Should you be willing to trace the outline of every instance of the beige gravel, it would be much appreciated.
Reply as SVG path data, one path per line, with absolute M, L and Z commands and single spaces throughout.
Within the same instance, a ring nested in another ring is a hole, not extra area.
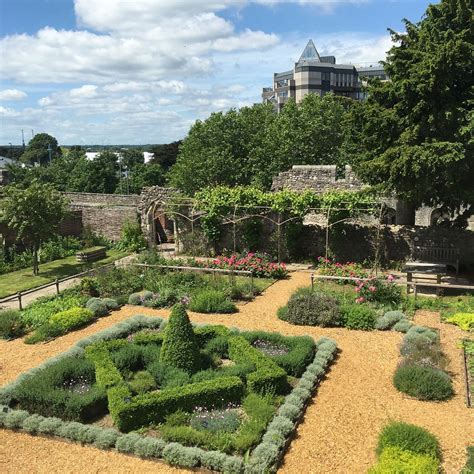
M 456 394 L 449 402 L 436 403 L 413 400 L 397 392 L 392 385 L 392 376 L 399 359 L 400 334 L 387 332 L 369 332 L 292 326 L 276 318 L 276 309 L 285 303 L 295 288 L 309 284 L 309 274 L 301 272 L 292 274 L 289 280 L 279 281 L 254 301 L 242 306 L 239 313 L 232 315 L 204 315 L 189 313 L 195 322 L 219 323 L 244 329 L 260 329 L 280 332 L 290 335 L 309 334 L 314 337 L 328 336 L 336 339 L 341 350 L 339 357 L 316 394 L 285 457 L 281 472 L 296 473 L 363 473 L 375 462 L 375 448 L 379 431 L 389 420 L 401 420 L 423 426 L 439 437 L 442 447 L 445 473 L 458 473 L 465 462 L 465 446 L 474 444 L 474 410 L 467 409 L 464 402 L 464 383 L 460 352 L 457 343 L 463 333 L 456 327 L 439 323 L 438 313 L 421 312 L 416 315 L 417 323 L 440 327 L 444 350 L 450 356 Z M 143 460 L 111 451 L 107 452 L 71 443 L 0 430 L 0 471 L 5 473 L 48 472 L 180 472 L 161 463 Z M 83 330 L 69 334 L 47 344 L 28 346 L 20 340 L 6 342 L 0 340 L 0 385 L 13 380 L 18 374 L 67 349 L 77 340 L 110 326 L 137 313 L 167 317 L 168 311 L 127 306 Z

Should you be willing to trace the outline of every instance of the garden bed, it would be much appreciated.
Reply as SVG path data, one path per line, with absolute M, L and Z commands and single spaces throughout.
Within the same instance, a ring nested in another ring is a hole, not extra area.
M 1 390 L 0 398 L 5 407 L 0 416 L 2 426 L 34 433 L 57 436 L 94 445 L 101 448 L 112 448 L 144 457 L 161 458 L 172 464 L 230 472 L 240 472 L 245 468 L 251 472 L 260 472 L 264 469 L 275 470 L 279 459 L 312 391 L 335 355 L 335 343 L 324 338 L 315 343 L 308 337 L 287 337 L 276 334 L 231 331 L 221 326 L 197 326 L 193 331 L 199 344 L 199 357 L 216 366 L 192 373 L 190 382 L 178 388 L 147 385 L 144 377 L 137 381 L 136 373 L 143 372 L 143 367 L 129 365 L 134 355 L 125 356 L 123 351 L 134 352 L 139 345 L 146 356 L 153 358 L 153 351 L 170 351 L 165 346 L 169 336 L 160 318 L 135 317 L 79 342 L 70 350 L 29 371 Z M 56 399 L 54 393 L 67 391 L 70 403 L 56 412 L 54 403 L 41 401 L 40 390 L 28 391 L 41 379 L 40 386 L 48 378 L 63 377 L 60 386 L 45 392 L 45 396 L 63 404 L 64 398 Z M 199 420 L 219 426 L 223 409 L 229 430 L 237 431 L 206 433 L 199 426 Z M 107 415 L 107 404 L 116 428 L 102 428 L 91 421 Z M 199 449 L 194 438 L 189 447 L 187 436 L 201 436 Z M 162 421 L 156 426 L 149 426 L 152 419 Z M 230 450 L 231 439 L 241 440 Z M 233 360 L 233 365 L 222 364 L 223 359 Z M 255 368 L 249 372 L 248 365 L 249 359 Z M 179 344 L 172 344 L 171 350 L 179 350 Z M 270 353 L 262 350 L 262 340 L 266 349 L 271 348 Z M 196 416 L 196 406 L 202 407 Z M 168 382 L 172 384 L 173 375 Z
M 466 403 L 468 407 L 473 408 L 474 406 L 474 340 L 463 340 L 463 359 L 465 372 L 466 382 Z

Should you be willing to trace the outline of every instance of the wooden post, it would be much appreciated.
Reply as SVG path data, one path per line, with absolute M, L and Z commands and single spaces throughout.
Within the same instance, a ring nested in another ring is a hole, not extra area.
M 415 282 L 414 287 L 414 301 L 416 304 L 417 294 L 417 286 Z M 416 306 L 415 307 L 416 309 Z
M 57 279 L 56 278 L 55 283 L 57 293 L 58 295 L 60 291 L 59 288 L 59 280 Z
M 311 290 L 313 293 L 314 289 L 314 273 L 311 273 L 310 277 L 311 283 Z
M 18 296 L 19 306 L 20 312 L 23 308 L 22 305 L 22 292 L 20 292 L 22 291 L 18 292 Z

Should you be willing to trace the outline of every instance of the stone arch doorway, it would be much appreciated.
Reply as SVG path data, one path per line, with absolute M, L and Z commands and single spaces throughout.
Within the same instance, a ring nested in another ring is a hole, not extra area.
M 163 202 L 158 202 L 152 205 L 148 213 L 149 231 L 149 236 L 150 244 L 153 246 L 164 244 L 173 244 L 175 240 L 175 223 L 165 211 Z

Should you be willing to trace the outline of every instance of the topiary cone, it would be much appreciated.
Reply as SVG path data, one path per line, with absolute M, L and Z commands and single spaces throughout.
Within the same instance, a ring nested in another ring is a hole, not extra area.
M 185 371 L 191 373 L 197 369 L 199 361 L 199 350 L 191 323 L 184 306 L 181 304 L 176 304 L 173 308 L 165 331 L 164 338 L 160 355 L 160 361 L 174 367 Z

